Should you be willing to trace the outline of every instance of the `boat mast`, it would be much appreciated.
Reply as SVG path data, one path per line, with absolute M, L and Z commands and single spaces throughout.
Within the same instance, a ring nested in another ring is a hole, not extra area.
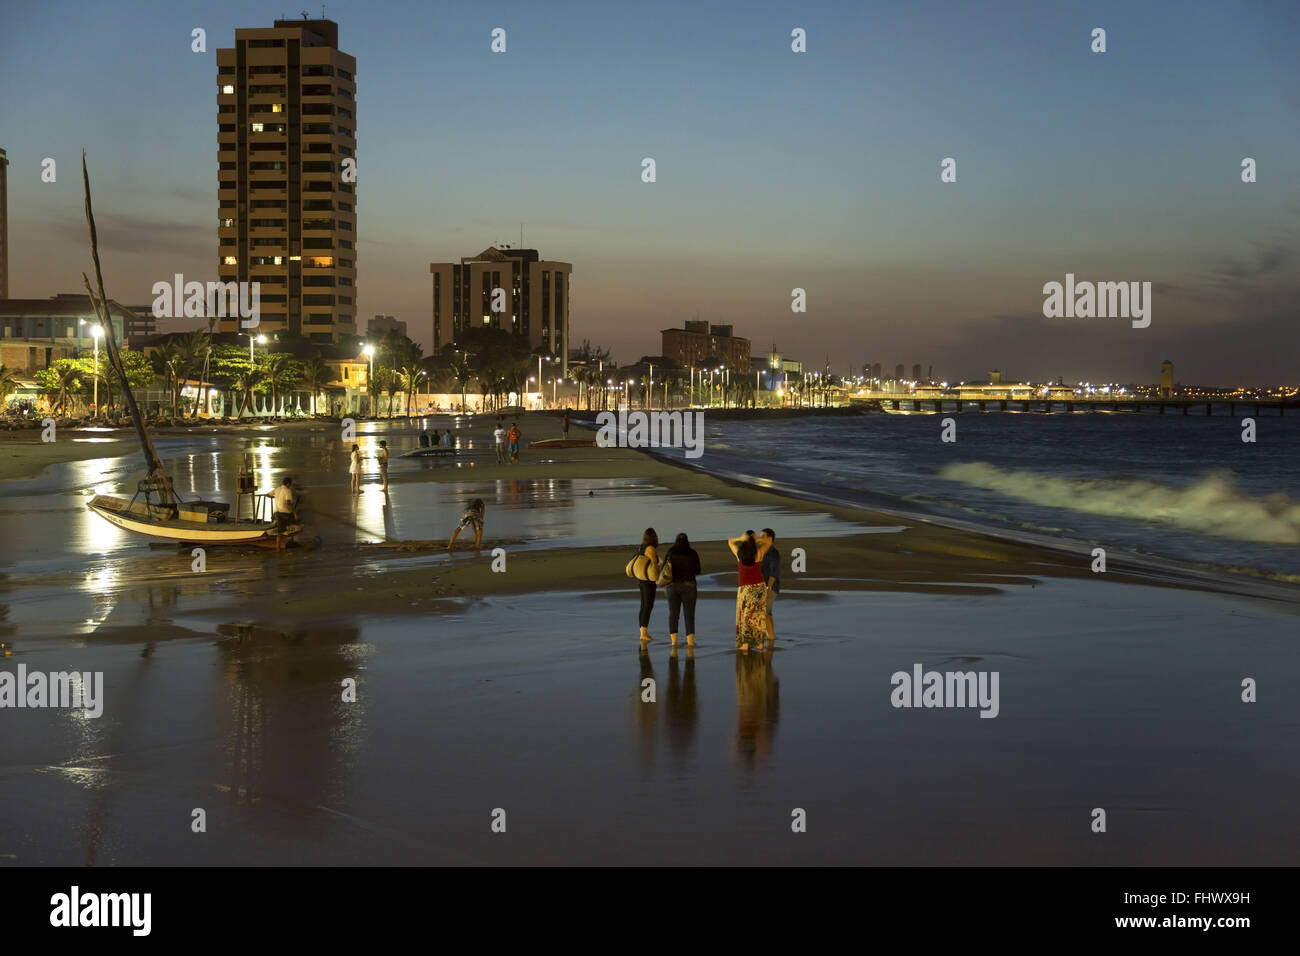
M 98 298 L 92 290 L 88 279 L 83 272 L 83 279 L 102 326 L 111 366 L 118 375 L 129 411 L 133 420 L 149 470 L 148 479 L 151 489 L 157 492 L 160 502 L 165 505 L 175 505 L 175 497 L 160 460 L 146 430 L 129 382 L 115 339 L 107 298 L 105 294 L 100 261 L 98 254 L 96 228 L 93 216 L 86 155 L 83 149 L 83 180 L 85 195 L 85 205 L 98 292 Z

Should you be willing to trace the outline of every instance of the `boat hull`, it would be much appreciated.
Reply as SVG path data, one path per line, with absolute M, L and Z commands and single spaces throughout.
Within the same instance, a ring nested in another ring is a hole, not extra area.
M 278 547 L 302 530 L 302 525 L 290 525 L 284 533 L 278 532 L 275 522 L 199 522 L 161 519 L 149 514 L 134 512 L 123 506 L 122 500 L 98 495 L 87 505 L 92 511 L 119 528 L 157 540 L 182 544 L 212 545 L 229 544 L 252 544 Z

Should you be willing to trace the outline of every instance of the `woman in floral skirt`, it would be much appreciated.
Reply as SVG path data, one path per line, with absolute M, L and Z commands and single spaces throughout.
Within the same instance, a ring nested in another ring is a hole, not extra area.
M 743 535 L 729 540 L 728 544 L 738 563 L 738 582 L 736 624 L 736 648 L 748 652 L 751 643 L 763 648 L 767 632 L 766 619 L 766 586 L 762 578 L 761 561 L 768 547 L 756 540 L 753 531 L 748 531 Z

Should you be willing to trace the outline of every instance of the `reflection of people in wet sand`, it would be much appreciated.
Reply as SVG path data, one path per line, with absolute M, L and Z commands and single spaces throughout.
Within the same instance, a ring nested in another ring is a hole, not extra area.
M 472 526 L 474 534 L 474 545 L 476 550 L 481 549 L 485 511 L 485 505 L 483 499 L 475 498 L 470 503 L 459 524 L 452 534 L 448 546 L 449 552 L 454 550 L 454 546 L 458 536 L 467 526 Z
M 636 734 L 642 762 L 648 763 L 653 759 L 655 747 L 655 731 L 660 703 L 646 700 L 648 692 L 646 680 L 655 681 L 653 666 L 646 645 L 642 644 L 639 654 L 639 674 L 637 686 L 630 700 L 633 709 L 632 722 Z
M 736 756 L 747 769 L 753 769 L 770 755 L 779 712 L 779 683 L 775 676 L 772 663 L 772 651 L 763 654 L 735 654 L 737 709 Z
M 728 545 L 738 561 L 738 583 L 736 617 L 736 648 L 748 652 L 751 643 L 762 649 L 767 635 L 766 586 L 763 581 L 761 562 L 771 545 L 758 542 L 753 531 L 748 531 L 743 535 L 729 540 Z
M 666 691 L 667 733 L 670 748 L 678 758 L 685 757 L 691 749 L 697 728 L 699 707 L 695 677 L 694 648 L 688 648 L 685 656 L 684 673 L 679 676 L 679 663 L 678 650 L 675 646 L 670 652 L 668 679 Z

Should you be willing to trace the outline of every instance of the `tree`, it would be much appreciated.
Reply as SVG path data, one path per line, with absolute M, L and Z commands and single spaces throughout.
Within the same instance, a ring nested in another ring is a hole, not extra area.
M 191 414 L 197 415 L 199 407 L 203 404 L 208 386 L 203 380 L 206 361 L 211 351 L 211 335 L 202 331 L 193 331 L 185 335 L 180 341 L 179 351 L 182 357 L 182 365 L 185 375 L 197 377 L 200 381 L 198 397 Z
M 319 352 L 315 352 L 303 365 L 302 371 L 304 384 L 310 391 L 311 395 L 310 402 L 311 414 L 316 415 L 316 398 L 328 380 L 329 372 L 328 367 L 322 358 Z
M 56 413 L 60 412 L 66 415 L 71 396 L 81 392 L 83 385 L 81 377 L 83 373 L 80 363 L 76 359 L 63 358 L 55 360 L 49 367 L 35 372 L 34 377 L 37 383 L 47 395 L 54 398 L 53 409 Z
M 287 377 L 290 360 L 290 355 L 283 353 L 268 354 L 265 364 L 262 366 L 263 382 L 269 390 L 271 398 L 270 412 L 274 416 L 279 414 L 278 397 Z
M 388 397 L 388 416 L 391 420 L 393 416 L 393 404 L 395 395 L 402 389 L 403 385 L 401 374 L 395 367 L 388 367 L 382 370 L 386 374 L 384 383 L 384 387 Z
M 17 376 L 17 371 L 8 367 L 0 362 L 0 406 L 7 405 L 9 395 L 17 391 L 20 386 Z
M 474 375 L 466 358 L 461 358 L 451 366 L 450 372 L 454 380 L 459 387 L 462 400 L 460 406 L 461 412 L 465 412 L 466 402 L 466 392 L 469 382 L 473 379 Z
M 156 373 L 163 378 L 164 390 L 170 401 L 173 379 L 177 371 L 180 358 L 179 350 L 175 342 L 169 338 L 158 347 L 153 356 L 153 365 Z
M 410 417 L 414 394 L 418 389 L 425 372 L 418 363 L 413 363 L 406 366 L 401 373 L 401 386 L 407 397 L 406 410 L 406 417 Z

